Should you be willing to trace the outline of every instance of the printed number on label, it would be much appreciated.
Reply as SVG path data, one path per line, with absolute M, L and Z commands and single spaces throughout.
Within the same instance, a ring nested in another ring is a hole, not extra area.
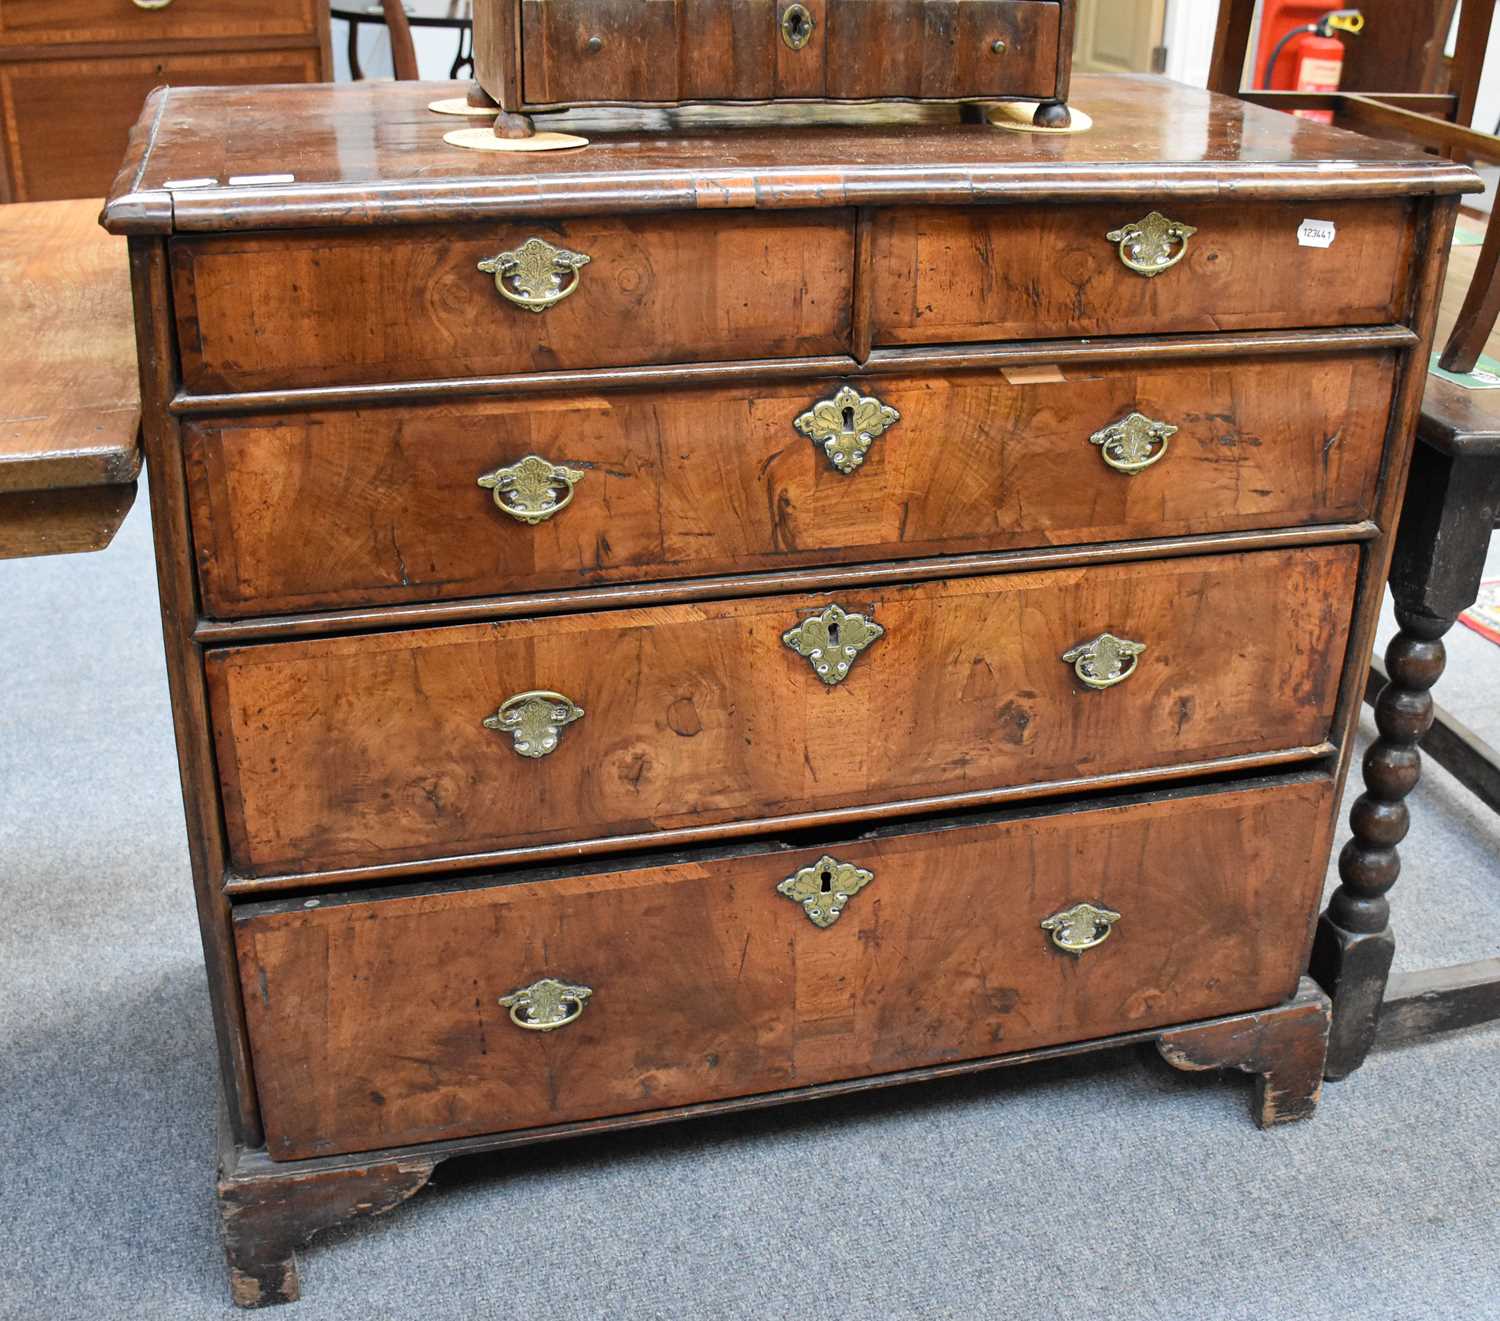
M 1334 222 L 1316 219 L 1304 219 L 1298 228 L 1297 235 L 1299 245 L 1326 249 L 1331 246 L 1336 236 L 1336 226 Z

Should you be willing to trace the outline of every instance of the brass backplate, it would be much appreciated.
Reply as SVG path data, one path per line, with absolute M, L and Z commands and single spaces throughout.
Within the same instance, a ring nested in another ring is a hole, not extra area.
M 807 659 L 816 674 L 827 685 L 836 685 L 847 677 L 857 657 L 869 646 L 884 635 L 885 628 L 860 614 L 846 612 L 836 604 L 831 605 L 785 632 L 782 639 L 784 644 Z
M 777 885 L 780 894 L 802 905 L 805 915 L 819 928 L 828 928 L 839 918 L 850 899 L 875 878 L 872 871 L 824 855 L 816 862 L 795 872 Z
M 1088 641 L 1077 645 L 1062 654 L 1062 660 L 1073 665 L 1077 676 L 1089 688 L 1106 689 L 1124 681 L 1135 672 L 1138 656 L 1146 650 L 1146 645 L 1105 632 Z
M 511 1020 L 516 1026 L 533 1031 L 549 1031 L 566 1026 L 576 1020 L 593 994 L 593 989 L 548 977 L 499 998 L 499 1003 L 509 1010 Z
M 493 276 L 496 290 L 510 302 L 534 313 L 542 313 L 571 295 L 579 286 L 581 268 L 591 261 L 588 255 L 557 247 L 536 235 L 528 238 L 517 248 L 480 261 L 477 269 Z M 572 280 L 562 283 L 570 275 Z
M 1120 260 L 1131 270 L 1149 278 L 1154 277 L 1176 265 L 1186 254 L 1189 238 L 1198 232 L 1195 227 L 1171 219 L 1159 212 L 1153 211 L 1142 219 L 1109 232 L 1105 237 L 1116 244 Z
M 1114 923 L 1120 920 L 1121 914 L 1098 905 L 1082 902 L 1052 915 L 1041 922 L 1041 927 L 1050 932 L 1054 945 L 1070 953 L 1079 954 L 1100 944 L 1108 938 Z
M 563 727 L 582 718 L 586 712 L 563 694 L 546 690 L 533 690 L 514 695 L 503 702 L 494 714 L 484 719 L 484 728 L 512 735 L 514 750 L 521 756 L 534 759 L 547 756 L 557 748 Z
M 846 475 L 852 473 L 862 464 L 873 441 L 900 420 L 900 412 L 873 396 L 864 396 L 850 386 L 843 386 L 833 396 L 818 401 L 793 421 L 797 430 L 822 447 L 833 466 Z

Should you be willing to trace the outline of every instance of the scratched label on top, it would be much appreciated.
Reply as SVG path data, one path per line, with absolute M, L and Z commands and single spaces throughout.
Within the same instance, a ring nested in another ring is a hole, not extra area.
M 1299 245 L 1325 249 L 1331 246 L 1336 236 L 1336 225 L 1332 221 L 1316 219 L 1304 219 L 1298 227 L 1297 236 Z

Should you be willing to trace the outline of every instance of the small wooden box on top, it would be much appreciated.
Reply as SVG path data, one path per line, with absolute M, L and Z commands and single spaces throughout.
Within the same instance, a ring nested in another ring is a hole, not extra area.
M 966 103 L 976 112 L 983 101 L 1035 100 L 1038 126 L 1066 127 L 1076 0 L 693 0 L 685 4 L 644 4 L 636 0 L 474 0 L 474 54 L 478 94 L 501 109 L 495 130 L 505 136 L 530 134 L 529 113 L 595 105 L 675 106 L 685 103 L 844 102 L 899 100 Z

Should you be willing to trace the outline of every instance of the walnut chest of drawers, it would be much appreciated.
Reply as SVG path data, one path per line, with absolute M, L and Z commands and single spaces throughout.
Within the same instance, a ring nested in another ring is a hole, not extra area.
M 163 612 L 196 883 L 221 1050 L 226 1129 L 219 1188 L 235 1297 L 252 1304 L 296 1295 L 293 1250 L 321 1227 L 399 1203 L 448 1155 L 1148 1040 L 1178 1067 L 1237 1066 L 1255 1075 L 1262 1124 L 1309 1114 L 1320 1083 L 1330 1013 L 1307 965 L 1456 197 L 1477 182 L 1465 168 L 1152 79 L 1083 79 L 1093 132 L 1052 140 L 960 123 L 954 110 L 888 110 L 843 127 L 755 112 L 714 129 L 605 111 L 572 116 L 593 141 L 577 153 L 488 157 L 445 148 L 430 86 L 159 92 L 105 215 L 131 242 Z M 291 163 L 289 184 L 230 186 Z

